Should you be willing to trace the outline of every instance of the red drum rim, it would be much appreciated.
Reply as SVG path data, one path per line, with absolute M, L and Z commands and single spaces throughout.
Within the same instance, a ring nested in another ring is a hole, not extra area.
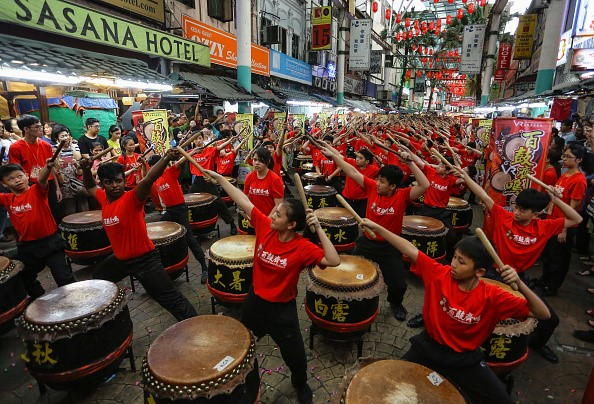
M 497 374 L 507 373 L 511 371 L 519 366 L 528 358 L 529 351 L 527 347 L 524 355 L 518 359 L 512 362 L 506 362 L 508 363 L 503 362 L 497 363 L 491 362 L 487 362 L 487 364 L 492 371 Z
M 190 222 L 191 228 L 194 229 L 199 229 L 208 227 L 214 224 L 218 221 L 218 216 L 217 214 L 214 218 L 199 222 Z
M 166 272 L 175 272 L 184 268 L 187 264 L 189 260 L 189 253 L 183 260 L 178 263 L 175 264 L 168 267 L 164 268 Z
M 217 289 L 212 288 L 208 282 L 207 287 L 211 294 L 218 299 L 225 302 L 240 303 L 244 301 L 247 296 L 247 293 L 243 294 L 235 294 L 223 292 Z
M 112 253 L 112 246 L 111 245 L 95 250 L 85 251 L 81 251 L 65 250 L 65 254 L 69 257 L 74 258 L 92 258 Z

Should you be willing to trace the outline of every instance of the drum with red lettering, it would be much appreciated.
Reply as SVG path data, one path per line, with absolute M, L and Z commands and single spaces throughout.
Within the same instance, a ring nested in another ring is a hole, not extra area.
M 416 246 L 421 251 L 430 257 L 436 260 L 440 260 L 444 258 L 446 254 L 446 237 L 447 229 L 440 220 L 430 217 L 414 215 L 408 215 L 403 217 L 402 237 L 408 240 Z M 409 261 L 407 257 L 403 256 L 404 261 Z
M 470 227 L 472 223 L 473 217 L 473 212 L 469 204 L 466 200 L 459 198 L 454 197 L 450 197 L 447 207 L 448 211 L 452 212 L 451 222 L 452 220 L 452 226 L 456 232 L 463 233 L 467 231 Z
M 302 179 L 303 185 L 315 185 L 316 180 L 321 176 L 318 173 L 314 172 L 308 172 L 303 174 L 302 175 Z
M 375 319 L 379 311 L 379 294 L 383 287 L 383 278 L 375 263 L 358 256 L 341 255 L 341 264 L 336 267 L 329 267 L 323 270 L 316 266 L 308 271 L 306 279 L 306 312 L 313 323 L 322 329 L 338 333 L 351 333 L 368 329 Z
M 85 265 L 96 263 L 100 261 L 112 252 L 111 244 L 104 229 L 101 210 L 94 210 L 77 213 L 64 217 L 58 227 L 63 238 L 66 243 L 65 254 L 71 261 L 78 264 Z
M 21 261 L 12 261 L 6 257 L 0 256 L 0 336 L 14 327 L 14 319 L 22 314 L 28 301 L 27 293 L 24 286 L 21 272 L 24 266 Z
M 526 359 L 528 355 L 527 339 L 529 334 L 533 332 L 537 324 L 537 320 L 532 317 L 528 317 L 525 321 L 520 321 L 511 318 L 499 322 L 495 328 L 492 335 L 480 346 L 484 353 L 486 362 L 493 371 L 498 374 L 505 374 L 510 372 L 522 364 Z M 506 284 L 486 278 L 480 278 L 485 282 L 495 285 L 503 289 L 517 297 L 524 297 L 521 293 L 513 290 Z
M 209 263 L 208 272 L 208 281 L 207 286 L 212 295 L 220 302 L 239 303 L 244 300 L 252 284 L 252 275 L 256 237 L 251 235 L 237 235 L 224 238 L 213 243 L 208 252 Z
M 339 206 L 337 198 L 336 199 L 337 192 L 335 188 L 331 186 L 321 185 L 309 185 L 304 187 L 305 194 L 307 199 L 308 206 L 313 209 L 318 209 L 328 207 L 335 207 Z
M 252 333 L 239 321 L 227 316 L 207 315 L 190 318 L 173 325 L 156 338 L 149 348 L 142 365 L 142 373 L 144 392 L 144 402 L 148 404 L 159 403 L 181 403 L 254 404 L 258 402 L 260 390 L 260 380 L 255 350 L 255 339 Z
M 359 228 L 354 216 L 349 213 L 345 208 L 337 207 L 328 207 L 326 208 L 316 209 L 314 213 L 318 219 L 324 231 L 328 236 L 337 251 L 342 252 L 346 252 L 354 249 L 356 240 L 359 235 Z
M 232 206 L 234 202 L 233 201 L 232 199 L 220 185 L 219 184 L 220 195 L 221 199 L 225 202 L 227 206 Z M 225 180 L 226 178 L 232 185 L 237 186 L 237 179 L 231 177 L 225 176 Z
M 214 203 L 216 197 L 208 193 L 191 193 L 183 195 L 188 208 L 188 216 L 190 224 L 196 234 L 202 234 L 211 232 L 215 229 L 218 216 Z
M 255 230 L 251 224 L 251 219 L 241 208 L 237 208 L 238 226 L 237 225 L 239 234 L 246 235 L 255 235 Z
M 147 228 L 148 236 L 159 251 L 163 267 L 172 279 L 177 279 L 183 272 L 182 270 L 186 267 L 189 258 L 187 241 L 185 236 L 187 231 L 184 227 L 177 223 L 166 221 L 147 223 Z
M 40 382 L 56 389 L 67 389 L 87 384 L 102 382 L 117 370 L 127 349 L 132 341 L 132 323 L 127 305 L 128 297 L 125 291 L 112 282 L 101 280 L 88 280 L 74 283 L 57 288 L 33 301 L 25 310 L 24 314 L 15 321 L 18 335 L 22 338 L 25 344 L 25 350 L 22 357 L 30 374 Z

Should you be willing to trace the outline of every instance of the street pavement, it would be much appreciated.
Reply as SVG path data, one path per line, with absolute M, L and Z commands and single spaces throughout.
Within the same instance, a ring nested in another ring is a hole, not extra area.
M 579 341 L 571 335 L 575 329 L 588 329 L 586 310 L 594 307 L 594 296 L 587 293 L 585 288 L 594 287 L 594 277 L 580 277 L 575 272 L 584 268 L 577 255 L 573 253 L 571 269 L 557 297 L 549 298 L 549 302 L 559 315 L 561 322 L 549 344 L 559 356 L 560 364 L 549 363 L 537 354 L 531 351 L 526 362 L 512 373 L 515 380 L 511 399 L 519 403 L 580 403 L 594 360 L 594 344 Z M 308 348 L 311 323 L 301 303 L 299 317 L 307 354 L 309 383 L 314 392 L 314 403 L 327 403 L 338 394 L 339 385 L 345 373 L 357 360 L 357 349 L 355 343 L 335 342 L 318 335 L 315 339 L 313 351 Z M 35 380 L 29 375 L 21 358 L 22 343 L 13 330 L 0 337 L 0 403 L 66 403 L 70 400 L 66 392 L 49 389 L 46 395 L 40 396 Z M 385 289 L 380 296 L 380 312 L 369 333 L 364 336 L 363 357 L 399 359 L 410 348 L 409 338 L 421 331 L 407 327 L 406 322 L 399 322 L 394 318 L 386 301 Z M 175 319 L 144 293 L 144 289 L 137 284 L 136 293 L 132 294 L 129 306 L 134 326 L 133 348 L 136 367 L 140 369 L 142 361 L 150 345 L 160 333 L 175 323 Z M 279 404 L 298 403 L 290 381 L 290 373 L 273 341 L 265 336 L 257 344 L 257 354 L 261 375 L 261 403 Z M 131 371 L 128 360 L 124 360 L 119 371 L 108 381 L 90 391 L 78 391 L 71 394 L 75 403 L 140 403 L 144 400 L 140 373 Z M 190 253 L 190 282 L 186 283 L 184 276 L 176 280 L 175 284 L 190 301 L 200 315 L 211 314 L 211 296 L 206 286 L 200 284 L 199 266 Z M 408 288 L 404 303 L 409 313 L 408 318 L 421 311 L 423 299 L 422 283 L 412 275 L 408 273 Z M 74 266 L 77 280 L 91 279 L 91 268 Z M 39 275 L 47 291 L 56 287 L 47 269 Z M 205 252 L 217 238 L 215 231 L 200 241 Z M 217 306 L 217 312 L 238 319 L 240 311 Z M 482 213 L 478 206 L 473 206 L 474 218 L 473 227 L 482 223 Z M 303 273 L 299 283 L 298 301 L 302 303 L 306 292 Z M 221 237 L 229 236 L 229 226 L 219 220 Z M 528 274 L 536 276 L 541 268 L 537 264 Z M 129 288 L 129 279 L 120 282 L 120 287 Z M 155 220 L 155 214 L 149 214 L 147 220 Z

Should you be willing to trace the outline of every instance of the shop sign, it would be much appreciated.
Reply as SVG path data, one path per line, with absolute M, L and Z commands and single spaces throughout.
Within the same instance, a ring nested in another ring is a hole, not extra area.
M 484 37 L 486 28 L 486 25 L 482 24 L 483 25 L 469 25 L 464 27 L 464 31 L 462 47 L 462 52 L 459 72 L 462 74 L 476 74 L 480 73 L 481 67 L 483 48 Z
M 512 45 L 508 43 L 501 43 L 499 47 L 498 57 L 497 62 L 497 69 L 503 69 L 505 70 L 510 68 L 512 57 L 511 59 L 512 53 Z
M 346 93 L 357 94 L 362 94 L 363 92 L 362 81 L 348 77 L 344 76 L 344 92 Z
M 232 68 L 237 70 L 237 36 L 205 24 L 186 15 L 182 15 L 182 26 L 184 34 L 186 38 L 204 45 L 210 47 L 210 58 L 212 63 Z M 270 76 L 269 53 L 269 49 L 253 43 L 251 45 L 251 55 L 252 61 L 251 68 L 253 73 L 265 76 Z
M 311 65 L 272 49 L 270 51 L 270 75 L 309 85 L 312 85 L 312 69 Z
M 311 19 L 312 27 L 312 42 L 311 49 L 312 51 L 323 50 L 328 50 L 332 48 L 332 6 L 325 6 L 323 7 L 313 7 Z
M 531 59 L 537 16 L 536 14 L 528 14 L 519 17 L 519 22 L 516 34 L 514 53 L 513 60 L 527 59 Z
M 356 70 L 370 70 L 371 31 L 373 21 L 370 19 L 359 19 L 357 20 L 351 20 L 350 31 L 349 69 L 353 71 Z
M 21 0 L 3 1 L 0 10 L 0 21 L 21 25 L 36 30 L 41 30 L 78 39 L 96 43 L 109 47 L 114 47 L 193 64 L 210 67 L 210 57 L 208 48 L 200 44 L 161 31 L 148 28 L 141 25 L 81 6 L 61 0 L 49 0 L 25 2 Z
M 572 59 L 570 71 L 573 72 L 581 72 L 594 71 L 594 49 L 574 49 Z
M 106 3 L 117 8 L 122 9 L 158 22 L 163 23 L 165 22 L 164 4 L 164 0 L 93 0 L 102 3 Z
M 587 36 L 594 36 L 594 12 L 592 2 L 592 0 L 578 0 L 575 10 L 575 15 L 573 21 L 572 37 Z

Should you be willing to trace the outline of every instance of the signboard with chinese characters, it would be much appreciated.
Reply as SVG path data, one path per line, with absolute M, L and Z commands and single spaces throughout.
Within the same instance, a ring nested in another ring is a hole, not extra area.
M 122 9 L 158 22 L 165 23 L 164 0 L 133 0 L 135 1 L 128 0 L 94 0 L 102 3 L 106 3 L 118 8 Z
M 519 23 L 516 33 L 513 60 L 527 59 L 531 59 L 537 16 L 536 14 L 528 14 L 519 17 Z
M 571 63 L 570 72 L 581 72 L 594 71 L 594 49 L 574 49 Z
M 312 26 L 312 41 L 311 50 L 315 51 L 320 50 L 328 50 L 332 48 L 332 6 L 325 6 L 323 7 L 313 7 L 311 20 Z
M 578 0 L 575 10 L 575 16 L 573 20 L 573 26 L 572 35 L 573 37 L 580 36 L 594 36 L 594 4 L 592 4 L 592 0 Z
M 360 19 L 356 20 L 351 20 L 350 35 L 349 66 L 351 70 L 369 70 L 370 68 L 371 31 L 373 21 L 370 19 Z
M 483 47 L 484 38 L 486 27 L 486 25 L 469 25 L 464 27 L 464 33 L 463 38 L 461 59 L 459 72 L 462 74 L 476 74 L 480 73 L 481 67 Z
M 141 152 L 151 149 L 157 154 L 162 156 L 170 146 L 168 132 L 169 127 L 167 117 L 167 110 L 163 109 L 155 109 L 151 110 L 143 110 L 133 111 L 132 116 L 135 131 L 136 131 Z

